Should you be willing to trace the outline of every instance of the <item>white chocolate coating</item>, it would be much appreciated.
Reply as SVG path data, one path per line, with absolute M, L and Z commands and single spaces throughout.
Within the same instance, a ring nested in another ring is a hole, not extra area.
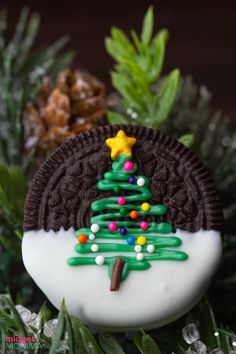
M 189 256 L 188 260 L 182 262 L 176 261 L 152 261 L 150 269 L 143 271 L 130 271 L 126 280 L 122 282 L 119 291 L 113 292 L 109 291 L 110 281 L 108 274 L 108 267 L 104 265 L 69 266 L 66 262 L 68 258 L 79 255 L 73 250 L 76 243 L 73 229 L 66 231 L 62 228 L 59 232 L 39 230 L 25 232 L 22 244 L 23 261 L 27 270 L 37 284 L 57 309 L 60 307 L 61 299 L 65 298 L 67 308 L 70 313 L 92 327 L 116 331 L 133 330 L 141 328 L 148 329 L 162 326 L 180 317 L 196 304 L 202 295 L 220 260 L 222 249 L 220 233 L 216 231 L 209 231 L 201 230 L 195 233 L 177 230 L 174 235 L 182 238 L 182 245 L 177 249 L 186 252 Z

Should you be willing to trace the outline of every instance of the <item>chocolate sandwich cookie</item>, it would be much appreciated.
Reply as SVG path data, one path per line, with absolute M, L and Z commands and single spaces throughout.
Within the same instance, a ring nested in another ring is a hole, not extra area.
M 91 130 L 69 140 L 55 151 L 39 170 L 32 183 L 25 203 L 24 234 L 22 249 L 24 262 L 29 273 L 55 306 L 59 308 L 61 300 L 64 296 L 69 312 L 91 326 L 116 330 L 133 329 L 141 327 L 151 328 L 163 325 L 179 317 L 194 305 L 202 294 L 220 259 L 221 249 L 220 231 L 223 219 L 221 207 L 214 183 L 203 163 L 187 148 L 175 140 L 159 131 L 135 126 L 114 125 Z

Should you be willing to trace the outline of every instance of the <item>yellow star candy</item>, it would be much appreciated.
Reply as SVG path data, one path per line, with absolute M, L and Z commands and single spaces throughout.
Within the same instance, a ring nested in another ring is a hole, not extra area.
M 130 137 L 129 138 L 123 130 L 120 130 L 115 137 L 107 139 L 106 142 L 107 146 L 111 149 L 111 157 L 113 160 L 119 156 L 120 154 L 124 154 L 130 156 L 132 155 L 132 147 L 136 142 L 136 138 Z

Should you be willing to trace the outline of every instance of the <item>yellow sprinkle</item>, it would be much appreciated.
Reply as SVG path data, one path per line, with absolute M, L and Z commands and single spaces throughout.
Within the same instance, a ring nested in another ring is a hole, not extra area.
M 142 236 L 139 236 L 137 239 L 137 244 L 141 245 L 142 246 L 146 244 L 146 237 Z
M 148 203 L 144 203 L 141 205 L 141 209 L 146 212 L 147 211 L 150 209 L 150 204 Z

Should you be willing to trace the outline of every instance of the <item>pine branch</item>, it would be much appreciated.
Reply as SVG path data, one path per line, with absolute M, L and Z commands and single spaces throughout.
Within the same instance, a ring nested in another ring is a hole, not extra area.
M 165 29 L 160 30 L 153 38 L 154 19 L 152 6 L 147 11 L 143 21 L 142 31 L 139 39 L 136 32 L 132 29 L 131 34 L 133 41 L 129 40 L 123 31 L 117 28 L 113 27 L 111 33 L 111 37 L 106 39 L 105 43 L 107 52 L 112 56 L 116 63 L 115 70 L 111 73 L 113 87 L 121 94 L 122 98 L 121 106 L 119 113 L 110 111 L 108 117 L 111 124 L 123 123 L 127 123 L 143 125 L 147 127 L 159 127 L 161 123 L 165 121 L 169 114 L 175 99 L 179 84 L 180 74 L 178 69 L 173 70 L 167 75 L 165 79 L 162 79 L 157 90 L 154 89 L 153 85 L 159 83 L 160 76 L 164 61 L 165 49 L 168 38 L 168 31 Z
M 213 175 L 219 190 L 223 192 L 235 181 L 236 171 L 236 138 L 230 125 L 228 118 L 223 116 L 221 112 L 214 112 L 211 107 L 211 94 L 208 89 L 204 86 L 197 87 L 194 83 L 191 77 L 185 77 L 182 81 L 174 107 L 168 119 L 162 124 L 161 129 L 172 136 L 178 139 L 182 134 L 188 137 L 189 133 L 191 138 L 190 144 L 191 148 L 204 162 Z
M 66 36 L 58 40 L 50 46 L 45 46 L 32 54 L 32 48 L 38 31 L 40 18 L 38 14 L 30 13 L 28 8 L 23 8 L 21 13 L 12 39 L 7 44 L 4 36 L 4 32 L 7 27 L 7 13 L 3 9 L 0 14 L 0 74 L 1 78 L 0 85 L 0 121 L 1 125 L 0 138 L 0 161 L 8 165 L 15 164 L 22 165 L 23 151 L 23 139 L 22 116 L 26 103 L 34 100 L 36 96 L 43 76 L 48 75 L 54 78 L 58 72 L 71 63 L 73 56 L 72 52 L 67 52 L 60 54 L 70 38 Z
M 148 354 L 152 353 L 157 354 L 166 354 L 172 352 L 181 353 L 185 353 L 190 350 L 191 345 L 187 344 L 190 339 L 193 341 L 195 335 L 195 340 L 199 342 L 199 335 L 202 345 L 206 345 L 208 352 L 220 347 L 224 354 L 230 354 L 232 350 L 233 346 L 232 342 L 235 338 L 236 334 L 231 331 L 224 328 L 218 328 L 209 303 L 204 299 L 186 316 L 175 323 L 147 333 L 142 330 L 135 332 L 129 334 L 129 338 L 120 334 L 111 334 L 104 332 L 100 332 L 96 336 L 83 324 L 79 320 L 68 314 L 64 301 L 62 302 L 58 318 L 51 320 L 48 316 L 48 310 L 45 304 L 41 307 L 39 314 L 33 314 L 27 309 L 21 306 L 15 306 L 10 297 L 6 295 L 0 295 L 0 329 L 2 333 L 2 345 L 0 345 L 2 352 L 5 344 L 5 337 L 13 336 L 35 336 L 36 338 L 34 353 L 39 353 L 38 346 L 40 343 L 42 352 L 56 353 L 62 353 L 66 352 L 72 354 L 76 353 L 87 354 L 110 354 L 141 353 Z M 196 333 L 192 333 L 194 325 Z

